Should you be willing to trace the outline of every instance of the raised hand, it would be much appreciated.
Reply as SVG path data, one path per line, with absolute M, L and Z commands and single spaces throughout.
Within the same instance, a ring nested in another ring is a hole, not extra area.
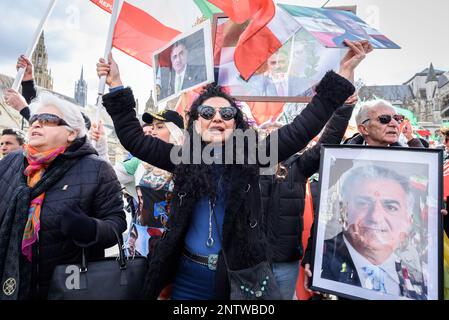
M 121 81 L 119 69 L 117 64 L 113 59 L 112 54 L 109 54 L 109 63 L 106 63 L 104 59 L 102 58 L 99 59 L 99 63 L 97 63 L 97 73 L 99 77 L 106 76 L 106 84 L 111 87 L 115 87 L 120 86 L 122 85 L 122 81 Z
M 358 92 L 356 91 L 353 95 L 348 98 L 344 104 L 349 106 L 353 106 L 354 107 L 357 103 L 359 98 L 358 96 Z
M 28 106 L 28 105 L 24 97 L 14 89 L 9 89 L 5 91 L 4 97 L 5 103 L 9 106 L 20 112 L 23 109 Z
M 407 140 L 408 141 L 412 140 L 414 138 L 413 133 L 413 129 L 409 121 L 407 120 L 405 120 L 402 129 L 402 133 L 403 133 Z
M 22 56 L 19 56 L 16 66 L 16 70 L 20 70 L 18 69 L 23 68 L 25 69 L 25 71 L 22 82 L 23 81 L 26 81 L 33 80 L 34 76 L 33 70 L 33 66 L 29 59 L 26 58 L 25 55 L 20 55 Z
M 93 121 L 89 134 L 90 132 L 90 138 L 94 141 L 98 141 L 103 137 L 105 133 L 104 129 L 103 122 L 100 120 L 98 124 L 94 122 Z
M 343 58 L 340 63 L 340 69 L 339 74 L 353 83 L 354 77 L 354 72 L 356 68 L 365 58 L 367 54 L 373 50 L 372 45 L 367 40 L 359 41 L 355 41 L 345 40 L 344 43 L 350 48 L 346 54 Z
M 304 287 L 308 292 L 316 295 L 320 295 L 321 293 L 317 291 L 312 291 L 310 288 L 311 283 L 310 282 L 312 275 L 311 267 L 310 264 L 305 264 L 304 269 Z

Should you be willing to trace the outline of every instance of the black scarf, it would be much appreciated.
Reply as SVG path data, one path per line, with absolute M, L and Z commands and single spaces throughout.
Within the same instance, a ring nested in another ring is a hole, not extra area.
M 23 173 L 25 167 L 23 160 L 20 170 L 17 172 L 23 176 L 12 199 L 3 219 L 0 229 L 0 300 L 10 300 L 25 299 L 29 298 L 31 286 L 32 264 L 26 260 L 22 253 L 21 246 L 24 231 L 28 216 L 28 211 L 31 200 L 35 198 L 52 187 L 75 163 L 78 159 L 74 158 L 68 159 L 59 155 L 45 173 L 40 181 L 33 188 L 27 187 L 26 178 Z

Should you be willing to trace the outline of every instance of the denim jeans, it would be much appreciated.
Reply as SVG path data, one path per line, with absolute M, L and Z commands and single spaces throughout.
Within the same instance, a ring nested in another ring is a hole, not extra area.
M 208 269 L 209 268 L 192 261 L 184 256 L 180 257 L 180 263 L 177 272 L 171 297 L 172 300 L 212 300 L 216 299 L 215 288 L 215 272 Z
M 275 278 L 280 290 L 284 300 L 292 300 L 295 292 L 296 285 L 297 279 L 299 272 L 299 261 L 292 262 L 272 263 L 272 267 Z

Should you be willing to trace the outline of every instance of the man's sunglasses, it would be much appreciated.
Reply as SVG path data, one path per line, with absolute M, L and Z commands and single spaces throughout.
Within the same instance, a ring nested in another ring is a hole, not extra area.
M 395 114 L 397 115 L 381 115 L 377 117 L 377 120 L 382 124 L 389 124 L 391 121 L 393 119 L 400 124 L 405 120 L 403 119 L 405 119 L 403 115 Z M 366 120 L 361 123 L 363 124 L 371 120 L 372 119 L 366 119 Z
M 218 110 L 210 106 L 204 105 L 202 105 L 198 107 L 198 114 L 203 118 L 207 120 L 209 120 L 213 119 L 216 114 L 217 111 Z M 219 109 L 219 113 L 222 119 L 226 121 L 228 121 L 234 119 L 237 113 L 237 111 L 235 107 L 230 106 L 228 107 L 223 107 Z
M 31 117 L 29 121 L 30 127 L 35 121 L 39 121 L 39 123 L 43 126 L 69 126 L 64 120 L 53 114 L 44 113 L 40 114 L 36 114 Z

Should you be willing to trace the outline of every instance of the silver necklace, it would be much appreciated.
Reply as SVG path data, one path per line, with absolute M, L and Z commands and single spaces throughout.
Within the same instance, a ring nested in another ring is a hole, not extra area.
M 209 234 L 208 238 L 206 242 L 207 247 L 212 247 L 214 243 L 214 240 L 212 236 L 212 213 L 213 213 L 211 201 L 209 199 Z
M 212 220 L 213 210 L 215 206 L 215 203 L 213 207 L 209 198 L 209 233 L 208 238 L 206 242 L 206 246 L 208 247 L 212 247 L 214 244 L 214 240 L 212 236 Z M 218 182 L 218 186 L 220 186 L 222 175 L 221 175 Z M 218 226 L 217 227 L 218 229 Z

